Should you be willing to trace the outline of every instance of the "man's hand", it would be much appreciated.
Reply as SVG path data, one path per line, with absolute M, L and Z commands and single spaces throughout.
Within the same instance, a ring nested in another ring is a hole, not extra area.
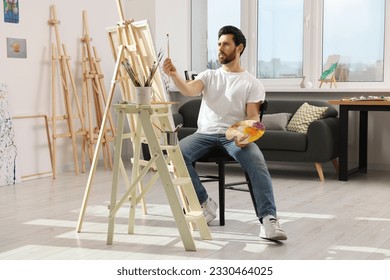
M 191 81 L 187 83 L 184 79 L 182 79 L 178 73 L 176 68 L 172 63 L 171 59 L 169 58 L 164 59 L 163 68 L 164 73 L 170 76 L 178 89 L 184 96 L 198 96 L 202 91 L 204 87 L 203 82 L 199 80 L 197 80 Z
M 163 65 L 163 69 L 164 73 L 168 75 L 168 76 L 175 77 L 177 76 L 177 72 L 176 68 L 172 63 L 171 59 L 170 58 L 166 58 L 164 61 Z
M 249 144 L 247 143 L 243 143 L 241 142 L 245 140 L 250 136 L 248 135 L 244 135 L 240 137 L 236 137 L 234 138 L 236 146 L 241 147 L 239 148 L 243 148 L 247 146 Z

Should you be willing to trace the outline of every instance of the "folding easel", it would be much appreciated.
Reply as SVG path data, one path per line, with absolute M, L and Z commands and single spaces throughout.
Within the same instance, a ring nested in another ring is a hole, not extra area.
M 321 80 L 320 78 L 319 82 L 320 80 L 320 84 L 319 87 L 320 89 L 323 83 L 327 84 L 329 81 L 330 85 L 330 88 L 332 88 L 332 84 L 334 84 L 335 88 L 337 88 L 337 83 L 335 77 L 335 75 L 333 74 L 330 79 L 325 79 Z
M 159 73 L 156 73 L 154 81 L 154 101 L 163 103 L 164 112 L 156 117 L 152 116 L 156 105 L 138 106 L 130 102 L 135 99 L 128 75 L 124 73 L 121 66 L 125 59 L 129 59 L 132 67 L 146 76 L 156 58 L 147 22 L 139 24 L 124 20 L 120 0 L 117 3 L 121 21 L 117 24 L 116 31 L 118 50 L 112 48 L 116 63 L 110 90 L 101 124 L 104 128 L 111 105 L 116 83 L 121 83 L 122 97 L 125 105 L 119 110 L 118 123 L 118 129 L 115 142 L 114 174 L 113 179 L 107 244 L 112 244 L 115 215 L 121 205 L 128 200 L 131 204 L 129 218 L 129 234 L 134 232 L 135 207 L 143 200 L 144 195 L 154 182 L 160 176 L 182 240 L 186 250 L 196 250 L 190 230 L 191 223 L 195 221 L 203 239 L 211 239 L 205 219 L 179 149 L 177 145 L 166 150 L 168 157 L 164 158 L 162 150 L 153 125 L 157 125 L 165 131 L 173 131 L 173 119 L 169 102 L 160 102 L 167 99 Z M 96 168 L 98 155 L 103 138 L 104 130 L 100 129 L 96 147 L 80 213 L 77 229 L 80 233 L 93 178 Z M 121 157 L 122 139 L 130 138 L 132 141 L 134 154 L 131 183 L 128 178 Z M 148 143 L 154 157 L 149 161 L 141 163 L 141 143 Z M 127 188 L 126 194 L 118 201 L 116 200 L 118 177 L 120 172 Z M 144 189 L 141 180 L 146 173 L 154 164 L 157 168 L 157 173 Z M 123 134 L 124 117 L 128 119 L 131 133 Z M 114 42 L 113 38 L 109 33 L 110 42 Z M 179 187 L 178 195 L 174 187 Z M 184 206 L 187 214 L 182 213 Z M 173 175 L 169 175 L 171 171 L 175 171 Z M 145 165 L 141 171 L 141 165 Z
M 337 85 L 335 75 L 335 71 L 337 67 L 340 57 L 341 56 L 335 54 L 333 55 L 328 56 L 326 63 L 324 67 L 325 70 L 323 72 L 319 80 L 320 82 L 319 88 L 321 88 L 321 87 L 323 83 L 327 84 L 329 81 L 330 85 L 330 89 L 331 88 L 333 83 L 336 89 Z
M 61 44 L 59 30 L 58 26 L 60 22 L 57 19 L 56 7 L 53 4 L 50 8 L 51 19 L 47 22 L 54 27 L 56 43 L 52 43 L 52 117 L 50 118 L 52 123 L 52 133 L 53 171 L 53 178 L 56 178 L 57 173 L 56 166 L 56 140 L 59 138 L 70 138 L 72 143 L 74 164 L 76 176 L 79 172 L 77 148 L 77 136 L 85 137 L 85 129 L 84 120 L 76 89 L 75 83 L 72 74 L 70 64 L 70 58 L 67 54 L 66 49 L 64 44 Z M 65 110 L 65 115 L 58 115 L 57 108 L 56 83 L 57 74 L 57 67 L 59 70 L 60 83 L 62 88 Z M 64 133 L 57 133 L 57 121 L 63 121 L 64 119 L 67 123 L 67 127 L 68 131 Z M 84 149 L 82 149 L 82 171 L 85 172 L 85 156 Z M 80 123 L 80 129 L 76 131 L 74 123 L 74 119 L 79 119 Z M 75 102 L 77 109 L 77 114 L 73 113 L 73 101 Z
M 104 128 L 103 140 L 102 143 L 103 147 L 104 165 L 106 169 L 109 165 L 109 168 L 112 169 L 112 162 L 111 151 L 109 146 L 109 142 L 112 142 L 115 135 L 115 129 L 110 111 L 108 117 L 110 127 L 102 126 L 102 118 L 107 99 L 104 81 L 104 76 L 102 73 L 100 65 L 100 59 L 97 54 L 96 48 L 91 46 L 91 42 L 92 40 L 89 34 L 89 29 L 87 16 L 87 12 L 83 10 L 83 30 L 84 34 L 81 40 L 83 43 L 82 59 L 83 81 L 82 91 L 83 89 L 82 102 L 83 114 L 86 118 L 86 141 L 88 141 L 88 153 L 90 161 L 92 161 L 93 153 L 93 149 L 97 139 L 100 127 Z

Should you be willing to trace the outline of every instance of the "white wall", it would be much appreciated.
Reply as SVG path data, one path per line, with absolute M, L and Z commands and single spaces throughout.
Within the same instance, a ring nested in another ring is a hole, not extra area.
M 191 53 L 191 44 L 190 23 L 191 19 L 190 4 L 190 0 L 146 0 L 142 1 L 134 0 L 126 0 L 126 15 L 128 19 L 141 20 L 148 19 L 154 41 L 156 52 L 163 50 L 166 57 L 167 55 L 167 34 L 169 34 L 170 55 L 178 70 L 184 77 L 184 70 L 190 69 Z
M 90 35 L 93 39 L 92 43 L 97 49 L 102 60 L 101 64 L 105 78 L 107 87 L 110 83 L 114 64 L 111 50 L 110 50 L 105 29 L 107 27 L 115 25 L 119 18 L 115 1 L 73 0 L 62 1 L 58 0 L 42 0 L 38 1 L 20 1 L 20 20 L 19 24 L 4 23 L 2 18 L 0 24 L 0 80 L 8 84 L 8 98 L 11 115 L 51 114 L 51 44 L 54 39 L 54 35 L 48 23 L 50 16 L 49 5 L 55 5 L 57 10 L 57 16 L 60 21 L 59 25 L 61 41 L 66 47 L 68 53 L 71 57 L 71 69 L 77 85 L 79 96 L 81 92 L 81 44 L 80 39 L 82 35 L 82 11 L 86 10 L 88 14 Z M 50 170 L 50 161 L 43 122 L 41 119 L 33 120 L 14 120 L 15 131 L 19 157 L 18 167 L 23 175 L 28 175 Z M 69 139 L 58 139 L 58 155 L 57 166 L 59 170 L 73 169 L 72 151 Z M 7 58 L 6 43 L 6 37 L 15 38 L 22 38 L 27 40 L 27 59 Z M 58 91 L 58 99 L 62 99 L 62 93 Z
M 141 1 L 137 0 L 123 0 L 123 4 L 125 11 L 125 17 L 128 19 L 132 19 L 136 21 L 143 20 L 148 20 L 150 28 L 153 32 L 155 29 L 155 15 L 156 7 L 155 0 L 145 0 Z
M 53 29 L 48 23 L 50 16 L 50 6 L 55 5 L 60 23 L 59 28 L 61 41 L 66 47 L 70 59 L 71 71 L 76 83 L 78 96 L 81 102 L 82 84 L 81 44 L 80 40 L 83 35 L 82 22 L 82 11 L 86 10 L 88 15 L 90 34 L 92 38 L 92 45 L 96 47 L 101 59 L 102 70 L 105 77 L 106 88 L 107 92 L 111 85 L 112 76 L 115 65 L 107 38 L 106 28 L 113 26 L 119 21 L 119 17 L 116 0 L 104 1 L 82 0 L 41 0 L 37 9 L 35 1 L 23 1 L 20 5 L 20 24 L 11 24 L 0 21 L 0 38 L 3 42 L 0 46 L 0 80 L 8 84 L 9 93 L 8 98 L 11 116 L 20 116 L 42 114 L 52 116 L 51 63 L 51 45 L 55 40 Z M 170 33 L 170 52 L 181 72 L 188 68 L 190 59 L 189 30 L 189 1 L 177 0 L 160 1 L 150 0 L 122 0 L 123 7 L 126 19 L 142 20 L 148 19 L 156 49 L 163 49 L 166 53 L 167 45 L 166 34 Z M 16 142 L 18 149 L 18 168 L 22 176 L 50 171 L 50 159 L 43 119 L 17 119 L 13 120 L 16 137 Z M 62 138 L 57 140 L 56 147 L 57 155 L 56 165 L 59 172 L 70 170 L 74 169 L 71 140 Z M 7 37 L 27 39 L 27 59 L 7 58 L 6 45 L 5 41 Z M 57 86 L 56 93 L 58 100 L 57 115 L 65 114 L 61 88 Z M 165 14 L 172 13 L 172 7 L 174 7 L 176 21 L 168 20 Z M 65 122 L 57 122 L 61 131 L 66 132 Z M 121 98 L 118 89 L 114 98 L 114 102 Z M 81 164 L 80 147 L 78 151 L 79 164 Z M 60 80 L 54 79 L 58 86 Z M 90 164 L 87 160 L 87 171 Z M 75 105 L 73 111 L 77 113 Z M 125 149 L 125 153 L 132 152 Z M 76 126 L 80 123 L 76 120 Z
M 190 0 L 166 0 L 162 1 L 156 0 L 156 26 L 155 39 L 156 48 L 162 48 L 166 51 L 167 39 L 167 34 L 169 34 L 170 42 L 170 55 L 172 60 L 180 73 L 184 76 L 184 70 L 190 70 L 191 54 L 191 42 L 190 25 L 191 21 L 190 4 Z

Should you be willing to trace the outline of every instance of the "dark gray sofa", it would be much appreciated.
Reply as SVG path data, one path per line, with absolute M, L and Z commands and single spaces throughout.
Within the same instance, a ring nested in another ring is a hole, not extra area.
M 339 124 L 338 112 L 334 107 L 325 101 L 287 100 L 269 100 L 265 114 L 286 113 L 294 114 L 305 101 L 311 105 L 322 107 L 327 106 L 328 108 L 321 119 L 312 122 L 308 128 L 307 134 L 281 130 L 273 130 L 267 129 L 265 135 L 255 142 L 260 148 L 264 155 L 266 161 L 303 162 L 310 162 L 314 163 L 321 181 L 324 180 L 323 172 L 321 163 L 332 161 L 337 172 L 338 169 L 337 159 L 338 155 Z M 195 132 L 197 128 L 197 121 L 201 100 L 195 99 L 187 102 L 180 106 L 178 113 L 174 114 L 174 119 L 175 123 L 183 123 L 183 127 L 179 131 L 178 136 L 179 140 Z

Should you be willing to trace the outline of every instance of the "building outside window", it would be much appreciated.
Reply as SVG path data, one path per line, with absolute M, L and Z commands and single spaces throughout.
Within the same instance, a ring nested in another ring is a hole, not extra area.
M 337 81 L 370 82 L 374 82 L 383 81 L 384 71 L 384 56 L 385 0 L 324 0 L 323 19 L 323 64 L 329 55 L 336 54 L 341 55 L 335 75 Z
M 303 58 L 303 0 L 260 0 L 258 3 L 258 35 L 257 39 L 258 43 L 257 56 L 257 77 L 262 79 L 275 78 L 298 78 L 302 77 Z
M 207 15 L 208 22 L 207 35 L 208 61 L 207 65 L 209 69 L 214 69 L 219 68 L 218 57 L 218 37 L 217 37 L 219 29 L 223 26 L 228 25 L 232 25 L 240 28 L 240 21 L 241 5 L 240 0 L 213 0 L 207 2 Z

